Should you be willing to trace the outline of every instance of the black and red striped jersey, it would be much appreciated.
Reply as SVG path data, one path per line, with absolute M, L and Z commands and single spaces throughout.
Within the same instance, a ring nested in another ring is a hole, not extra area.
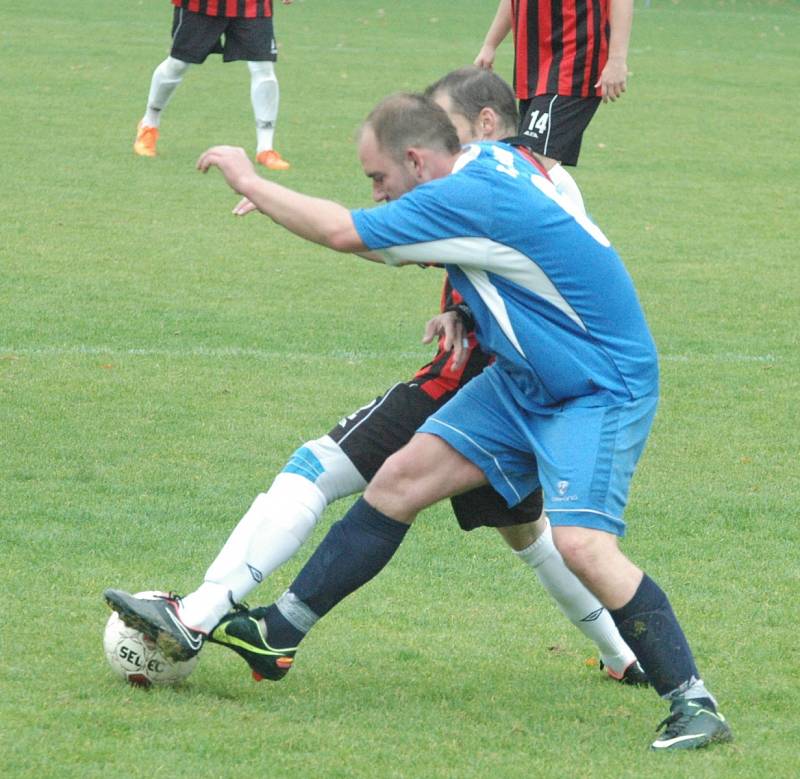
M 600 95 L 601 91 L 595 87 L 608 57 L 609 28 L 608 11 L 608 0 L 511 0 L 515 51 L 514 82 L 517 98 L 522 100 L 543 94 L 554 94 L 587 97 Z
M 172 0 L 172 4 L 192 12 L 215 17 L 255 18 L 272 17 L 272 0 Z

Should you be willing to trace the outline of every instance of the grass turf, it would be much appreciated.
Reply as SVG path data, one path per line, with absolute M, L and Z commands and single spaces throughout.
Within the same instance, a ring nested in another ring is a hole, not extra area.
M 284 683 L 253 685 L 239 659 L 211 646 L 184 687 L 142 692 L 117 683 L 102 659 L 103 587 L 192 589 L 243 511 L 295 448 L 426 361 L 420 326 L 436 307 L 441 279 L 435 271 L 383 269 L 304 244 L 255 216 L 238 222 L 228 214 L 235 201 L 216 175 L 201 177 L 192 169 L 199 152 L 215 142 L 254 146 L 246 69 L 214 60 L 190 72 L 164 115 L 158 160 L 136 159 L 130 149 L 152 70 L 168 50 L 169 3 L 96 4 L 78 0 L 46 9 L 13 3 L 4 15 L 0 163 L 0 498 L 0 742 L 9 776 L 212 776 L 483 777 L 793 776 L 799 663 L 791 607 L 798 593 L 798 379 L 796 233 L 798 157 L 786 89 L 795 73 L 800 18 L 792 2 L 638 2 L 629 61 L 633 76 L 622 102 L 601 108 L 587 133 L 577 176 L 592 214 L 616 244 L 635 278 L 662 355 L 662 405 L 632 491 L 625 549 L 668 590 L 706 677 L 734 728 L 735 743 L 700 754 L 652 756 L 645 747 L 665 708 L 652 693 L 620 688 L 590 666 L 593 652 L 490 530 L 461 535 L 445 505 L 426 511 L 387 571 L 320 622 Z M 299 2 L 276 10 L 282 102 L 276 144 L 294 168 L 279 179 L 290 186 L 359 207 L 370 199 L 351 144 L 355 127 L 378 98 L 395 89 L 417 89 L 475 56 L 494 4 L 350 1 L 346 4 Z M 265 583 L 254 598 L 265 602 L 280 592 L 305 559 L 303 554 Z M 511 47 L 505 44 L 496 67 L 509 76 Z

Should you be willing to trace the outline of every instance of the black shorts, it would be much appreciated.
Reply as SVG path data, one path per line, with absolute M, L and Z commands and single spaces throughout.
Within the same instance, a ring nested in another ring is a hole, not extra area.
M 367 483 L 371 480 L 387 458 L 396 452 L 408 442 L 422 423 L 444 403 L 429 396 L 413 382 L 397 384 L 372 402 L 342 420 L 329 434 L 355 466 Z M 481 526 L 504 527 L 531 522 L 538 519 L 542 510 L 542 494 L 540 488 L 514 508 L 509 508 L 503 498 L 487 485 L 451 498 L 452 507 L 461 528 L 468 531 Z
M 547 94 L 520 101 L 519 145 L 524 145 L 541 155 L 560 161 L 564 165 L 577 166 L 583 133 L 594 115 L 601 101 L 599 97 L 582 97 Z
M 277 61 L 277 51 L 271 17 L 255 18 L 239 18 L 215 17 L 192 12 L 176 6 L 173 15 L 171 56 L 188 63 L 202 64 L 209 54 L 222 54 L 225 62 L 244 60 L 249 61 Z

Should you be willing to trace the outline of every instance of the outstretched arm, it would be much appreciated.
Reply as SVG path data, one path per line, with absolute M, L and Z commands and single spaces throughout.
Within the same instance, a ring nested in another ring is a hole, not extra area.
M 349 210 L 336 202 L 304 195 L 262 178 L 257 174 L 244 149 L 237 147 L 217 146 L 209 149 L 201 155 L 196 166 L 204 173 L 212 167 L 218 167 L 229 186 L 236 192 L 243 196 L 261 212 L 291 232 L 302 238 L 341 252 L 358 253 L 367 258 L 380 261 L 378 255 L 371 255 L 356 230 Z
M 595 87 L 600 87 L 603 102 L 614 101 L 626 91 L 628 69 L 627 64 L 627 56 L 633 19 L 633 0 L 610 0 L 609 9 L 609 25 L 610 31 L 608 60 Z
M 512 26 L 512 17 L 511 0 L 500 0 L 495 16 L 488 30 L 482 46 L 473 64 L 479 67 L 491 70 L 494 63 L 497 48 L 507 35 Z

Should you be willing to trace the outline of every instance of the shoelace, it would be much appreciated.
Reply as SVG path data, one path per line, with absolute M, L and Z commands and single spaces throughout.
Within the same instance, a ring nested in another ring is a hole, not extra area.
M 665 729 L 664 737 L 673 737 L 681 734 L 681 728 L 679 725 L 683 719 L 689 719 L 689 715 L 684 712 L 678 711 L 672 713 L 666 718 L 660 722 L 656 729 L 656 732 Z
M 249 606 L 246 602 L 242 601 L 238 602 L 234 600 L 231 589 L 227 593 L 228 599 L 234 611 L 249 611 Z

